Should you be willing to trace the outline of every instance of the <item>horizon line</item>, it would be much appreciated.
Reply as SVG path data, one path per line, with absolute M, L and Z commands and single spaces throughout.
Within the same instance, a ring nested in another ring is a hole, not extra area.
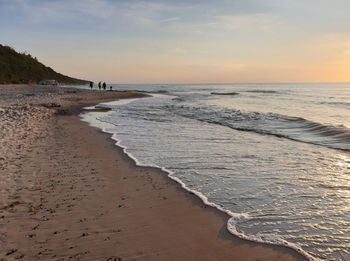
M 212 82 L 204 83 L 206 82 L 188 83 L 184 82 L 180 83 L 154 83 L 128 82 L 115 83 L 111 82 L 108 84 L 123 85 L 121 84 L 129 85 L 133 84 L 138 85 L 219 85 L 238 84 L 350 84 L 350 81 L 342 81 L 336 82 L 338 81 L 332 82 L 318 82 L 314 81 L 316 82 L 236 82 L 218 83 Z

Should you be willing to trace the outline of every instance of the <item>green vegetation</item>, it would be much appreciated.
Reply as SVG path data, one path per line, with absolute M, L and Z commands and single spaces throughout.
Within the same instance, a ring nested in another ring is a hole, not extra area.
M 84 84 L 88 82 L 83 80 L 73 78 L 57 73 L 53 69 L 42 64 L 37 59 L 26 53 L 18 53 L 12 48 L 8 46 L 4 46 L 0 44 L 0 84 L 37 83 L 42 80 L 56 80 L 60 83 L 71 84 Z

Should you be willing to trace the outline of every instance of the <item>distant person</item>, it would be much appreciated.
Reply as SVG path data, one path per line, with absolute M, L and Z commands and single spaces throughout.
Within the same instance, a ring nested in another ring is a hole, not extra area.
M 112 91 L 112 86 L 110 86 L 110 91 Z
M 89 85 L 92 90 L 93 88 L 94 83 L 92 82 L 90 82 Z
M 105 91 L 106 89 L 106 83 L 104 81 L 102 86 Z
M 101 90 L 101 82 L 99 82 L 98 85 L 99 90 Z

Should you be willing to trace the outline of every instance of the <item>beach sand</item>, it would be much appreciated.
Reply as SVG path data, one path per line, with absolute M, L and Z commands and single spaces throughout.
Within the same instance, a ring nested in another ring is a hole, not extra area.
M 212 260 L 306 260 L 295 251 L 287 248 L 254 243 L 239 239 L 230 234 L 226 228 L 227 215 L 203 204 L 200 199 L 183 189 L 158 169 L 139 167 L 111 140 L 109 136 L 81 121 L 79 115 L 81 107 L 121 98 L 142 97 L 140 92 L 95 92 L 53 87 L 23 86 L 0 86 L 0 243 L 0 260 Z

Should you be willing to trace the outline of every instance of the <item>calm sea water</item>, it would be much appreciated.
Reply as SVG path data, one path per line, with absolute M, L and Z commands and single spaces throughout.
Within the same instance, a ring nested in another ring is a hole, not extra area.
M 350 84 L 237 84 L 233 85 L 114 85 L 114 89 L 136 89 L 157 92 L 153 97 L 134 100 L 128 102 L 104 104 L 113 109 L 108 113 L 87 113 L 85 119 L 109 132 L 140 165 L 156 166 L 167 170 L 170 176 L 183 184 L 185 188 L 193 191 L 205 201 L 231 214 L 232 218 L 228 222 L 228 227 L 232 233 L 249 239 L 277 244 L 288 245 L 311 257 L 321 260 L 350 260 Z

